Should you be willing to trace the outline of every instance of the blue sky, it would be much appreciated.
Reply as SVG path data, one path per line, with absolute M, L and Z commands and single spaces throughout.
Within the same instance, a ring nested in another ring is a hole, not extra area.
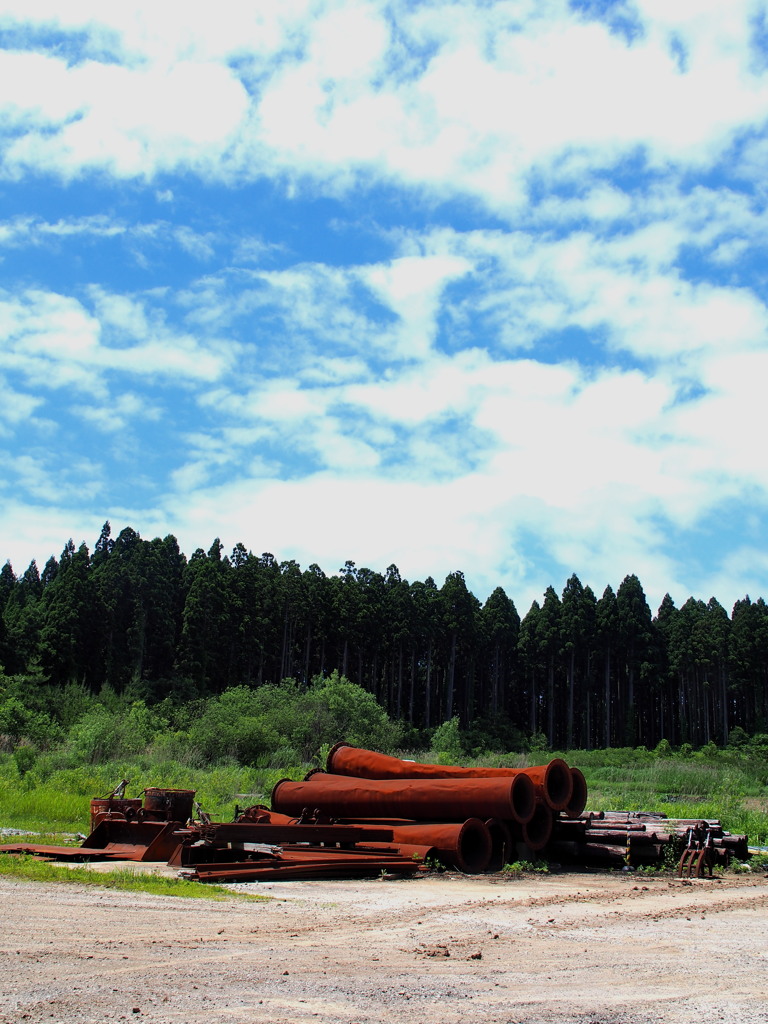
M 551 583 L 559 591 L 573 571 L 598 592 L 636 572 L 654 609 L 665 595 L 733 600 L 766 593 L 768 500 L 764 399 L 768 370 L 767 272 L 768 26 L 765 3 L 720 0 L 393 2 L 291 0 L 207 3 L 0 0 L 0 554 L 19 572 L 60 552 L 68 538 L 93 546 L 105 519 L 150 537 L 174 533 L 187 555 L 215 539 L 335 572 L 347 559 L 383 572 L 392 561 L 409 580 L 461 571 L 480 600 L 501 584 L 523 612 Z

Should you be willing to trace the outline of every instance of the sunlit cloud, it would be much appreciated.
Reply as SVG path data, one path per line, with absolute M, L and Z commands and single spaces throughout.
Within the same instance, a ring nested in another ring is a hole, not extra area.
M 348 558 L 381 570 L 394 561 L 410 579 L 462 570 L 481 597 L 503 584 L 520 608 L 576 571 L 598 591 L 634 571 L 657 603 L 668 589 L 678 599 L 764 592 L 768 470 L 758 454 L 768 342 L 766 291 L 766 46 L 758 31 L 762 7 L 752 0 L 573 4 L 566 1 L 412 4 L 396 0 L 267 0 L 256 5 L 228 0 L 214 18 L 204 6 L 110 5 L 0 2 L 0 168 L 7 205 L 0 227 L 0 344 L 3 525 L 14 563 L 58 552 L 69 535 L 94 537 L 110 516 L 147 533 L 175 533 L 188 553 L 216 537 L 335 571 Z

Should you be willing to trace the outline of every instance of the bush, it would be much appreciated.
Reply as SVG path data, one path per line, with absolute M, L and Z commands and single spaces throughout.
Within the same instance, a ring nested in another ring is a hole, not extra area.
M 749 736 L 741 726 L 736 726 L 729 732 L 728 741 L 728 745 L 732 747 L 739 748 L 745 747 L 749 742 Z
M 453 717 L 436 728 L 432 737 L 432 749 L 436 752 L 438 763 L 453 763 L 462 757 L 463 749 L 458 717 Z
M 77 761 L 96 764 L 111 758 L 119 758 L 145 751 L 157 733 L 167 727 L 167 722 L 159 717 L 141 701 L 135 701 L 126 712 L 114 712 L 99 704 L 84 715 L 69 731 L 68 740 L 71 751 Z
M 37 759 L 37 752 L 33 746 L 26 745 L 16 747 L 13 756 L 20 776 L 23 776 L 33 768 Z
M 30 708 L 16 696 L 10 696 L 0 703 L 0 734 L 8 737 L 12 748 L 24 740 L 43 746 L 49 746 L 61 740 L 62 732 L 47 714 Z
M 279 685 L 268 685 L 253 689 L 244 686 L 234 687 L 205 702 L 188 728 L 189 744 L 208 764 L 229 757 L 246 764 L 269 764 L 276 756 L 280 764 L 287 764 L 288 760 L 309 762 L 323 744 L 331 745 L 342 739 L 359 746 L 370 746 L 389 751 L 397 745 L 401 737 L 399 726 L 392 722 L 371 694 L 334 672 L 329 678 L 316 678 L 306 691 L 290 678 Z
M 225 691 L 220 695 L 207 701 L 202 715 L 192 724 L 188 734 L 190 747 L 199 753 L 204 761 L 210 763 L 230 758 L 242 763 L 255 764 L 258 757 L 279 746 L 279 735 L 255 713 L 253 693 L 248 687 L 239 686 Z
M 356 746 L 373 747 L 385 752 L 393 750 L 401 742 L 401 731 L 399 725 L 391 720 L 372 694 L 334 671 L 328 678 L 314 680 L 306 695 L 307 705 L 310 711 L 308 724 L 310 731 L 299 745 L 308 760 L 322 743 L 332 744 L 343 739 Z

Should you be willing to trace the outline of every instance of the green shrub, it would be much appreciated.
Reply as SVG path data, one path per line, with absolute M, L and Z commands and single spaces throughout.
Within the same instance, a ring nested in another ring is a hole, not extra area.
M 156 734 L 166 727 L 167 723 L 158 717 L 141 701 L 136 701 L 126 710 L 112 711 L 100 704 L 86 712 L 69 730 L 68 741 L 74 757 L 77 761 L 95 764 L 111 758 L 125 757 L 146 750 Z
M 508 877 L 517 878 L 523 875 L 532 873 L 539 874 L 549 873 L 549 867 L 547 863 L 541 860 L 524 860 L 506 864 L 502 867 L 502 874 Z
M 28 741 L 41 746 L 49 746 L 59 741 L 62 736 L 61 730 L 47 713 L 33 709 L 16 696 L 11 696 L 0 702 L 0 734 L 8 737 L 12 747 L 23 741 Z
M 461 758 L 463 749 L 458 717 L 453 717 L 436 728 L 432 737 L 432 748 L 436 753 L 438 763 L 452 764 Z
M 728 745 L 732 747 L 741 748 L 746 746 L 749 742 L 749 736 L 742 727 L 736 726 L 729 732 L 728 739 Z

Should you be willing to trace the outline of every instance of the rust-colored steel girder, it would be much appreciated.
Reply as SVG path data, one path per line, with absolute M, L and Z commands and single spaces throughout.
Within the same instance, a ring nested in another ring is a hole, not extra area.
M 273 856 L 267 856 L 257 860 L 224 864 L 199 864 L 189 877 L 202 881 L 243 881 L 303 879 L 331 877 L 343 878 L 375 875 L 381 872 L 404 874 L 413 874 L 423 869 L 422 859 L 413 857 L 411 853 L 405 854 L 396 847 L 372 847 L 349 850 L 298 849 L 294 847 L 286 847 Z
M 320 773 L 305 781 L 280 780 L 274 788 L 272 795 L 272 808 L 283 813 L 298 815 L 306 808 L 317 809 L 326 814 L 344 818 L 401 817 L 424 821 L 446 821 L 461 822 L 473 817 L 487 818 L 492 817 L 524 823 L 532 818 L 536 804 L 536 795 L 532 781 L 527 775 L 521 774 L 508 778 L 451 778 L 370 780 Z
M 426 764 L 404 760 L 353 746 L 345 743 L 338 743 L 330 751 L 327 760 L 327 771 L 332 774 L 376 780 L 407 779 L 507 779 L 525 775 L 533 782 L 541 799 L 557 812 L 566 808 L 573 795 L 574 779 L 569 766 L 560 758 L 553 759 L 548 764 L 521 769 L 501 768 L 466 767 Z

